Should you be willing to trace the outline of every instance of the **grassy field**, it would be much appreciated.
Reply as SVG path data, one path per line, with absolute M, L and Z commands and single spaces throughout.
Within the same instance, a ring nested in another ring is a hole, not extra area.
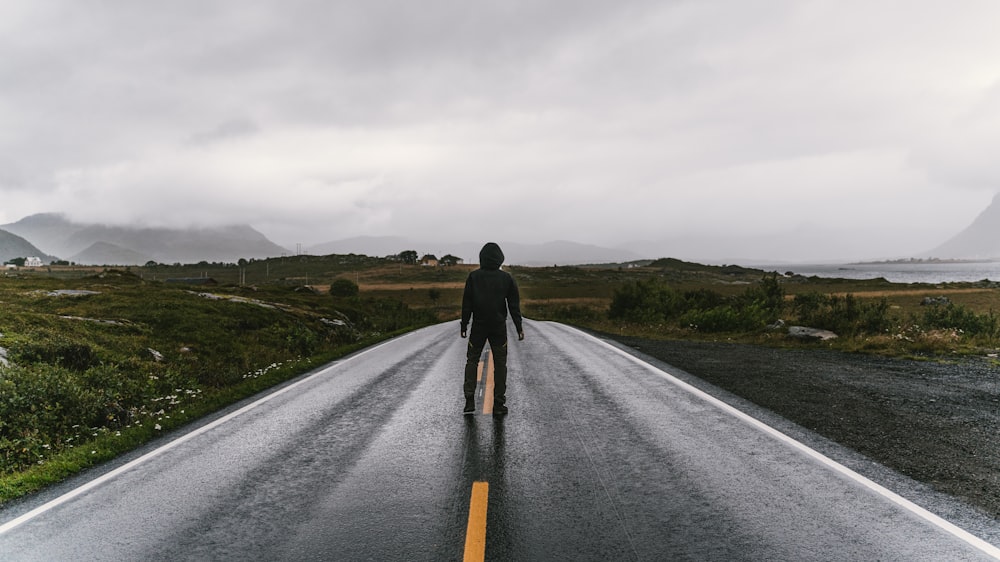
M 299 256 L 230 264 L 156 265 L 123 269 L 51 267 L 0 277 L 0 348 L 7 364 L 0 368 L 0 501 L 9 500 L 133 448 L 155 436 L 373 342 L 410 329 L 459 317 L 464 279 L 475 266 L 425 267 L 360 256 Z M 783 275 L 736 267 L 715 267 L 661 259 L 646 266 L 508 268 L 520 286 L 525 317 L 566 322 L 599 331 L 650 338 L 749 342 L 783 346 L 819 347 L 936 359 L 959 353 L 996 354 L 1000 343 L 996 310 L 1000 309 L 1000 290 L 987 283 L 924 285 L 891 284 L 883 280 L 852 281 Z M 779 321 L 838 331 L 839 338 L 823 342 L 791 340 Z M 356 296 L 332 297 L 327 289 L 339 280 L 349 280 L 361 290 Z M 922 304 L 926 297 L 948 299 L 933 305 Z
M 278 283 L 256 286 L 171 284 L 145 279 L 134 272 L 113 270 L 85 276 L 54 277 L 38 272 L 0 278 L 0 345 L 6 366 L 0 368 L 0 501 L 13 498 L 128 450 L 154 436 L 338 357 L 400 332 L 437 321 L 428 310 L 415 310 L 398 301 L 368 296 L 333 297 L 303 285 Z

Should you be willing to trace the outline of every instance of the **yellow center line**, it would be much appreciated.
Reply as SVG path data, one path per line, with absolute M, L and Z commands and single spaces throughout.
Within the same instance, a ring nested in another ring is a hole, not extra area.
M 488 483 L 483 481 L 473 482 L 463 562 L 483 561 L 485 557 L 486 535 L 486 520 L 488 493 Z
M 489 350 L 488 361 L 486 370 L 487 372 L 483 400 L 483 414 L 492 414 L 493 410 L 494 400 L 493 396 L 495 383 L 494 382 L 494 365 L 492 349 Z

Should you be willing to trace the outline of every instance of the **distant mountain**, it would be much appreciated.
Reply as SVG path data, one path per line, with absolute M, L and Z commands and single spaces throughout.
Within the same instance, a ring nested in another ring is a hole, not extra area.
M 505 255 L 507 264 L 531 266 L 552 265 L 569 265 L 628 262 L 644 257 L 628 250 L 608 248 L 566 241 L 554 241 L 538 244 L 526 244 L 498 241 Z M 414 250 L 420 255 L 433 254 L 439 257 L 449 254 L 461 257 L 466 263 L 477 264 L 480 248 L 487 241 L 479 242 L 431 242 L 399 237 L 357 237 L 322 244 L 306 248 L 306 252 L 313 255 L 344 254 L 352 253 L 373 256 L 394 255 L 406 250 Z
M 507 258 L 507 263 L 516 265 L 535 266 L 622 263 L 641 259 L 645 257 L 627 250 L 610 248 L 567 241 L 552 241 L 540 244 L 522 244 L 514 243 L 500 244 Z M 467 254 L 472 256 L 472 263 L 478 262 L 478 255 L 483 243 L 471 243 L 465 246 Z
M 83 251 L 72 256 L 68 260 L 74 263 L 97 265 L 128 265 L 145 264 L 151 260 L 150 256 L 107 242 L 96 242 Z
M 366 236 L 361 236 L 318 244 L 304 249 L 307 254 L 319 256 L 336 254 L 340 255 L 359 254 L 376 257 L 395 255 L 407 250 L 414 250 L 421 254 L 434 253 L 436 244 L 416 241 L 401 237 L 389 236 L 380 237 Z M 428 250 L 422 250 L 418 248 L 427 248 Z
M 0 230 L 0 263 L 2 263 L 16 258 L 39 257 L 43 263 L 48 264 L 56 258 L 43 252 L 27 240 L 20 236 L 4 230 Z
M 70 241 L 80 226 L 66 220 L 63 216 L 58 214 L 47 213 L 28 216 L 14 223 L 0 226 L 3 229 L 23 237 L 39 247 L 64 258 L 78 252 L 90 244 L 88 242 L 68 252 L 64 241 Z
M 979 259 L 1000 258 L 1000 194 L 997 194 L 989 206 L 966 228 L 955 236 L 936 248 L 919 256 L 928 258 L 961 259 Z
M 237 225 L 209 228 L 178 229 L 152 228 L 75 223 L 59 214 L 40 214 L 27 217 L 17 222 L 0 227 L 31 241 L 46 251 L 78 263 L 96 263 L 103 265 L 100 258 L 136 260 L 131 263 L 120 263 L 115 265 L 139 265 L 151 260 L 163 263 L 235 262 L 242 258 L 262 258 L 279 256 L 290 252 L 267 239 L 264 235 L 247 225 Z M 70 257 L 81 257 L 80 261 Z

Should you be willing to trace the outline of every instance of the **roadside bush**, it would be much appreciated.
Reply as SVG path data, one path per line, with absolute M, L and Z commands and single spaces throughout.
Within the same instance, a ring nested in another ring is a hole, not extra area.
M 720 306 L 706 310 L 692 310 L 681 317 L 680 321 L 682 325 L 704 332 L 720 332 L 757 329 L 761 323 L 754 317 L 742 311 L 737 310 L 730 306 Z
M 198 394 L 178 372 L 156 367 L 143 370 L 138 363 L 122 367 L 104 364 L 92 368 L 82 373 L 59 366 L 40 363 L 32 365 L 12 365 L 0 369 L 0 474 L 8 474 L 41 462 L 62 451 L 84 444 L 96 434 L 127 427 L 131 424 L 146 420 Z
M 42 451 L 58 445 L 74 433 L 74 426 L 91 425 L 100 420 L 101 414 L 100 400 L 96 394 L 82 383 L 80 375 L 63 367 L 44 364 L 27 366 L 12 366 L 3 369 L 0 381 L 0 451 L 4 462 L 2 472 L 31 463 L 42 455 Z
M 329 291 L 332 296 L 339 297 L 353 297 L 359 295 L 359 289 L 358 285 L 348 279 L 338 278 L 333 281 L 330 287 Z
M 687 308 L 685 298 L 679 291 L 656 280 L 640 280 L 631 283 L 627 283 L 615 289 L 609 311 L 609 318 L 642 323 L 656 322 L 675 317 L 684 312 Z
M 284 342 L 284 347 L 295 356 L 299 356 L 308 357 L 317 351 L 319 340 L 318 335 L 312 330 L 300 324 L 296 324 L 279 329 L 279 335 Z
M 72 339 L 58 335 L 47 335 L 40 333 L 35 333 L 28 337 L 20 339 L 8 350 L 12 361 L 19 364 L 47 364 L 62 367 L 76 371 L 83 371 L 99 364 L 100 360 L 97 353 L 89 343 Z
M 765 323 L 773 322 L 780 318 L 785 306 L 785 293 L 777 278 L 777 274 L 771 274 L 763 277 L 758 285 L 748 287 L 744 294 L 736 298 L 737 307 L 752 312 L 752 316 L 758 316 L 759 321 Z
M 707 289 L 702 288 L 684 292 L 684 300 L 688 309 L 707 310 L 722 306 L 727 302 L 725 298 L 721 293 Z
M 811 291 L 795 295 L 791 304 L 792 312 L 798 320 L 798 322 L 809 326 L 820 327 L 828 320 L 829 296 L 815 291 Z
M 812 327 L 829 330 L 842 335 L 878 334 L 889 330 L 893 324 L 888 301 L 883 298 L 876 301 L 861 301 L 851 294 L 843 296 L 822 294 L 813 292 L 796 295 L 792 303 L 792 309 L 799 323 Z
M 120 427 L 133 421 L 133 414 L 137 405 L 142 404 L 147 397 L 188 384 L 177 384 L 168 377 L 158 377 L 140 373 L 138 365 L 129 365 L 122 367 L 111 365 L 100 365 L 83 373 L 82 381 L 96 396 L 99 408 L 96 413 L 93 426 L 104 424 L 110 427 Z
M 958 330 L 967 335 L 982 336 L 992 338 L 996 337 L 998 332 L 998 316 L 992 311 L 985 314 L 977 314 L 973 311 L 963 306 L 953 304 L 943 305 L 931 305 L 923 312 L 923 325 L 930 328 Z
M 614 291 L 608 318 L 649 324 L 670 320 L 676 321 L 680 326 L 708 332 L 743 331 L 755 330 L 778 319 L 785 305 L 784 292 L 775 275 L 762 277 L 760 284 L 750 287 L 742 294 L 729 297 L 708 289 L 700 289 L 683 293 L 657 280 L 639 281 L 623 285 Z

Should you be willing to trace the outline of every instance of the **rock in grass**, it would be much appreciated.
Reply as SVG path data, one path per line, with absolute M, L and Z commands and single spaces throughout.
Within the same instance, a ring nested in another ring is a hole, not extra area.
M 800 326 L 790 326 L 788 330 L 788 336 L 792 338 L 811 341 L 825 341 L 837 338 L 837 334 L 831 331 L 819 329 Z

